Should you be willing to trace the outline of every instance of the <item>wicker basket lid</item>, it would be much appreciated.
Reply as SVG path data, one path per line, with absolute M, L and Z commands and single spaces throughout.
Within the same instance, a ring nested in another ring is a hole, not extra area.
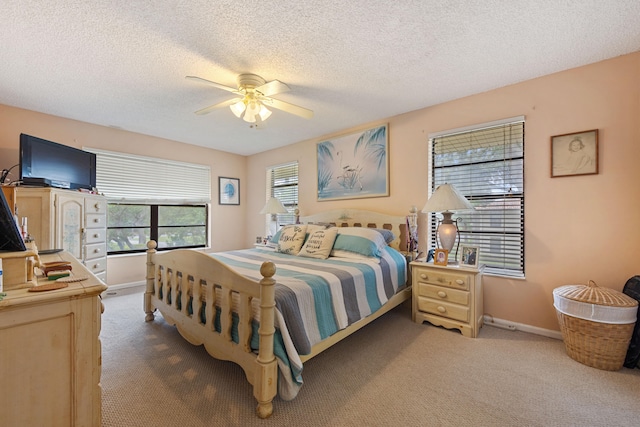
M 598 305 L 618 307 L 634 307 L 638 306 L 638 301 L 618 291 L 608 288 L 598 287 L 594 281 L 590 280 L 588 285 L 578 284 L 566 285 L 555 289 L 553 293 L 555 296 L 581 302 Z

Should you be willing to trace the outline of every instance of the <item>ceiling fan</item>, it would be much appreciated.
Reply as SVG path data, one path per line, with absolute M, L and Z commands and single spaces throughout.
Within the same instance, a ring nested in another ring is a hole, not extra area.
M 237 88 L 232 87 L 194 76 L 185 76 L 190 80 L 207 84 L 232 93 L 237 96 L 230 99 L 204 108 L 194 113 L 198 115 L 205 115 L 217 108 L 228 106 L 236 116 L 250 123 L 262 122 L 270 116 L 272 112 L 266 107 L 272 107 L 308 119 L 312 118 L 314 111 L 273 98 L 271 96 L 291 90 L 286 84 L 276 80 L 271 81 L 267 83 L 262 77 L 254 74 L 239 74 L 237 81 Z

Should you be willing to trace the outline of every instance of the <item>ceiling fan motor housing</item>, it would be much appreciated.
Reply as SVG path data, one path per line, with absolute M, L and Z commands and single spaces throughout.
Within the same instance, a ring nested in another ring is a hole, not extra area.
M 265 79 L 257 75 L 253 74 L 240 74 L 237 79 L 238 83 L 238 87 L 242 89 L 250 89 L 248 88 L 254 89 L 263 85 L 266 83 Z

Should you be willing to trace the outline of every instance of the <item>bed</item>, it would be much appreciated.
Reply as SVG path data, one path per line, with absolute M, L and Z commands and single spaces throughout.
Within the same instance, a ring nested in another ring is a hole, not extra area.
M 258 402 L 256 412 L 260 418 L 268 418 L 273 412 L 272 400 L 277 395 L 286 400 L 294 399 L 302 384 L 302 364 L 400 304 L 411 297 L 407 261 L 401 252 L 407 245 L 406 217 L 386 215 L 362 210 L 344 209 L 298 218 L 295 225 L 285 226 L 275 237 L 277 248 L 268 247 L 209 254 L 194 250 L 175 250 L 157 253 L 155 241 L 148 242 L 146 287 L 144 298 L 145 321 L 152 321 L 157 309 L 168 324 L 175 325 L 181 336 L 193 345 L 203 345 L 212 357 L 233 362 L 241 366 Z M 290 244 L 296 246 L 298 250 L 289 251 Z

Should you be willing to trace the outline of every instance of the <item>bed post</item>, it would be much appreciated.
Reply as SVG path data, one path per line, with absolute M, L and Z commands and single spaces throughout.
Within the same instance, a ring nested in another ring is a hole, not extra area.
M 154 309 L 151 303 L 151 299 L 154 290 L 155 270 L 155 257 L 157 244 L 154 240 L 150 240 L 147 244 L 147 258 L 146 289 L 144 295 L 144 310 L 146 314 L 145 321 L 149 322 L 154 320 Z
M 259 351 L 257 359 L 258 368 L 256 379 L 254 386 L 254 397 L 258 400 L 258 405 L 256 409 L 257 415 L 261 418 L 267 418 L 272 414 L 273 408 L 272 401 L 277 392 L 277 362 L 274 355 L 275 309 L 275 285 L 276 281 L 273 279 L 276 269 L 275 265 L 272 261 L 267 261 L 262 264 L 260 272 L 263 277 L 260 281 L 260 305 L 261 311 L 260 315 L 259 338 Z

